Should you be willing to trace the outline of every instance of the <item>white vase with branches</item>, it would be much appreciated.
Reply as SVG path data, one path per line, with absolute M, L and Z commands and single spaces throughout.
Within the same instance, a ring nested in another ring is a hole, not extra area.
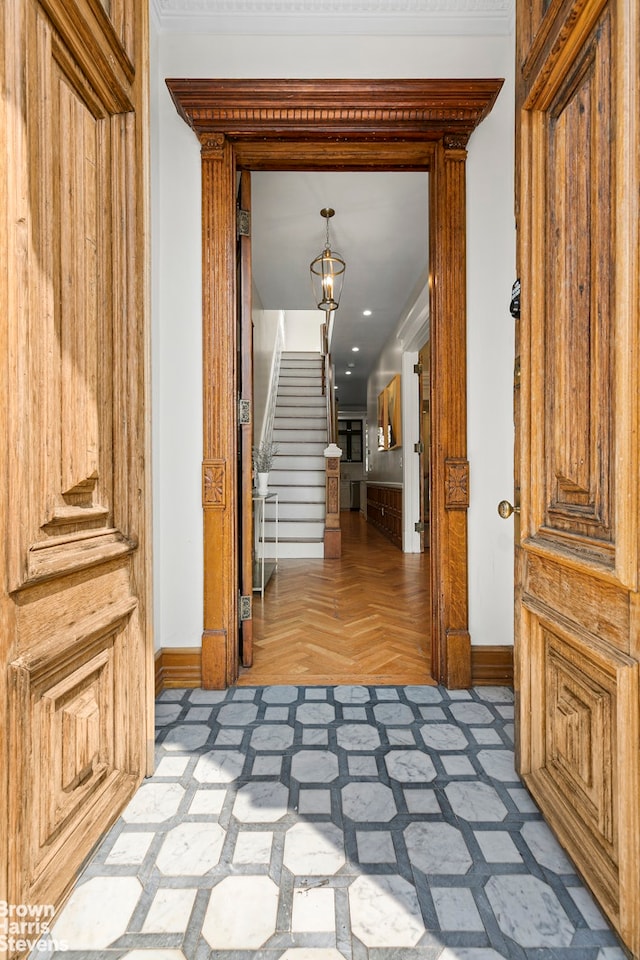
M 253 463 L 256 476 L 256 488 L 259 496 L 267 496 L 268 492 L 268 483 L 269 473 L 272 467 L 274 458 L 277 452 L 277 445 L 272 441 L 262 441 L 253 451 Z

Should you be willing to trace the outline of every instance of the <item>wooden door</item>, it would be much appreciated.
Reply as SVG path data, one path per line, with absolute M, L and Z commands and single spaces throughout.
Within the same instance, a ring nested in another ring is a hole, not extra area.
M 4 221 L 1 234 L 0 333 L 2 416 L 0 538 L 6 550 L 2 568 L 0 654 L 3 683 L 0 699 L 0 805 L 9 828 L 0 831 L 0 898 L 12 903 L 60 904 L 85 857 L 133 793 L 152 760 L 152 658 L 149 649 L 149 525 L 146 283 L 147 194 L 147 5 L 134 0 L 13 0 L 2 5 L 3 93 L 0 124 L 0 207 Z
M 240 175 L 240 182 L 238 198 L 238 334 L 237 338 L 239 354 L 237 362 L 240 408 L 238 422 L 239 435 L 238 442 L 238 493 L 239 593 L 244 599 L 241 603 L 240 653 L 242 665 L 247 668 L 253 664 L 253 622 L 251 613 L 253 586 L 253 512 L 252 489 L 253 405 L 253 337 L 252 314 L 251 239 L 251 172 L 243 171 Z
M 420 485 L 420 521 L 422 525 L 420 536 L 420 548 L 422 552 L 430 549 L 430 474 L 431 440 L 430 383 L 431 378 L 430 363 L 430 342 L 428 341 L 419 352 L 419 426 L 420 448 L 419 463 Z
M 640 186 L 638 140 L 639 0 L 584 0 L 553 2 L 521 0 L 518 11 L 518 46 L 520 130 L 517 213 L 521 280 L 521 502 L 519 635 L 516 648 L 521 772 L 551 825 L 630 950 L 640 956 L 639 704 L 638 487 L 639 368 L 638 199 Z

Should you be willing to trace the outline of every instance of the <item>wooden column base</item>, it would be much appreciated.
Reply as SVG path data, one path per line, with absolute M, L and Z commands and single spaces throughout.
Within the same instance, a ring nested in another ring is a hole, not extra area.
M 341 529 L 325 529 L 324 538 L 324 559 L 340 559 L 341 555 Z
M 471 684 L 471 645 L 469 632 L 465 630 L 450 630 L 446 630 L 446 651 L 444 661 L 445 668 L 444 685 L 449 689 L 467 689 Z
M 227 673 L 227 630 L 212 630 L 203 632 L 202 639 L 202 688 L 207 689 L 225 689 L 231 681 Z
M 187 648 L 163 648 L 155 654 L 155 693 L 156 697 L 166 688 L 200 688 L 202 684 L 202 650 L 196 646 Z M 513 646 L 481 646 L 473 645 L 471 649 L 471 685 L 482 685 L 513 686 L 514 677 L 513 664 Z

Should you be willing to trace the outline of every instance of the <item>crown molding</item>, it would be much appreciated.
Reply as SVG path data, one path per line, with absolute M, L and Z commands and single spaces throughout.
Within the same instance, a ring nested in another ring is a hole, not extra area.
M 427 281 L 422 287 L 409 308 L 403 316 L 396 329 L 396 339 L 404 351 L 416 350 L 429 339 L 430 321 L 430 300 L 429 285 Z
M 206 33 L 224 35 L 440 35 L 467 36 L 510 35 L 513 31 L 514 0 L 150 0 L 153 21 L 161 33 Z
M 253 141 L 308 142 L 333 138 L 374 142 L 399 141 L 425 143 L 451 137 L 462 150 L 473 130 L 491 110 L 504 81 L 500 79 L 341 79 L 337 80 L 307 79 L 236 79 L 170 78 L 165 81 L 179 114 L 194 131 L 211 156 L 221 155 L 226 137 L 240 143 Z

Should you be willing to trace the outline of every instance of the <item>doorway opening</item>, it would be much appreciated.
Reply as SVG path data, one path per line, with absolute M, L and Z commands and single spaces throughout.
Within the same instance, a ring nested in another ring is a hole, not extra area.
M 253 496 L 254 535 L 251 539 L 254 559 L 253 616 L 248 639 L 242 626 L 243 682 L 293 682 L 294 677 L 323 684 L 338 676 L 360 683 L 430 681 L 430 574 L 427 556 L 418 563 L 404 555 L 425 549 L 413 528 L 420 522 L 418 384 L 414 364 L 406 365 L 405 348 L 428 329 L 428 176 L 423 172 L 258 171 L 250 174 L 251 240 L 251 283 L 253 447 L 275 447 L 267 498 Z M 329 205 L 336 210 L 331 241 L 348 265 L 340 305 L 332 317 L 329 348 L 337 419 L 337 437 L 329 438 L 326 389 L 319 351 L 324 314 L 313 306 L 308 267 L 321 240 L 318 210 Z M 340 446 L 340 502 L 343 549 L 341 559 L 324 560 L 325 468 L 323 452 L 331 438 Z M 380 446 L 377 432 L 379 395 L 386 398 L 390 434 Z M 238 305 L 244 310 L 244 289 Z M 245 658 L 245 640 L 252 650 Z
M 465 180 L 466 146 L 472 131 L 490 111 L 502 85 L 502 80 L 243 80 L 187 79 L 166 81 L 178 112 L 198 135 L 202 154 L 203 304 L 203 402 L 204 626 L 202 638 L 202 681 L 204 687 L 223 688 L 236 681 L 239 670 L 239 615 L 237 522 L 239 506 L 236 479 L 238 420 L 236 326 L 236 176 L 241 170 L 421 170 L 429 173 L 432 458 L 431 463 L 431 571 L 438 570 L 437 590 L 432 591 L 432 666 L 434 678 L 450 688 L 468 687 L 471 682 L 471 640 L 468 627 L 467 528 L 469 486 L 466 453 L 466 211 Z

